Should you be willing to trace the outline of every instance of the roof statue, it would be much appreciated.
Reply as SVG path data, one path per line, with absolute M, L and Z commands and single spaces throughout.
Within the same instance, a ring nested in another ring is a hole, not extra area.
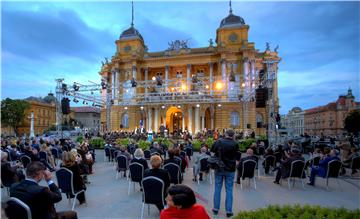
M 209 40 L 209 47 L 213 47 L 213 43 L 214 45 L 213 40 L 211 37 Z
M 278 52 L 279 46 L 278 44 L 274 49 L 275 52 Z
M 181 48 L 182 49 L 188 49 L 189 47 L 187 46 L 188 40 L 174 40 L 176 41 L 172 41 L 168 43 L 169 47 L 168 50 L 173 51 L 179 52 Z
M 270 51 L 270 43 L 268 42 L 266 42 L 266 51 Z

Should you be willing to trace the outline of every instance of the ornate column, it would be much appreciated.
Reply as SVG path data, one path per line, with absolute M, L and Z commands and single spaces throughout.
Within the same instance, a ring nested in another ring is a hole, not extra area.
M 112 84 L 111 82 L 112 89 L 112 93 L 111 98 L 114 99 L 115 97 L 115 75 L 116 75 L 114 70 L 111 71 L 112 79 Z
M 188 111 L 188 129 L 189 133 L 193 134 L 192 133 L 192 108 L 193 107 L 189 106 Z
M 158 119 L 159 113 L 158 107 L 156 107 L 155 110 L 154 126 L 154 128 L 155 133 L 157 133 L 159 128 L 158 126 L 158 122 L 159 118 Z
M 227 60 L 223 59 L 221 61 L 221 67 L 222 79 L 224 83 L 226 80 L 226 61 Z
M 148 130 L 152 129 L 152 108 L 149 108 L 148 111 Z
M 134 79 L 135 81 L 136 79 L 137 73 L 137 69 L 136 65 L 133 65 L 132 68 L 132 76 Z M 135 96 L 137 92 L 136 91 L 137 88 L 135 87 L 131 88 L 135 91 L 133 93 Z M 136 100 L 134 99 L 133 99 L 134 101 Z
M 182 117 L 182 130 L 184 133 L 185 129 L 185 115 L 183 112 Z
M 245 85 L 243 88 L 243 96 L 245 100 L 242 104 L 243 106 L 243 129 L 245 130 L 247 129 L 248 117 L 248 105 L 247 100 L 248 102 L 249 88 L 249 80 L 248 75 L 249 77 L 248 66 L 248 59 L 246 56 L 243 60 L 243 84 Z
M 145 80 L 147 83 L 148 79 L 148 67 L 145 67 Z M 147 98 L 148 92 L 148 87 L 146 83 L 145 88 L 145 100 Z
M 187 91 L 190 92 L 191 91 L 191 87 L 190 85 L 191 77 L 190 79 L 191 75 L 190 77 L 191 69 L 191 64 L 187 64 Z
M 196 107 L 195 110 L 195 134 L 200 131 L 200 111 L 199 107 Z
M 210 107 L 210 111 L 211 125 L 211 129 L 214 130 L 215 129 L 214 124 L 214 116 L 215 112 L 214 111 L 214 105 L 211 105 Z
M 117 101 L 113 101 L 118 105 L 119 101 L 118 99 L 119 95 L 119 70 L 116 70 L 115 73 L 115 100 Z
M 168 81 L 169 67 L 167 64 L 165 67 L 165 92 L 168 92 Z
M 201 130 L 204 130 L 205 126 L 205 116 L 204 114 L 201 118 Z
M 213 76 L 213 64 L 211 61 L 209 64 L 210 70 L 209 74 L 210 80 L 209 85 L 210 91 L 210 95 L 213 95 L 213 85 L 214 81 Z

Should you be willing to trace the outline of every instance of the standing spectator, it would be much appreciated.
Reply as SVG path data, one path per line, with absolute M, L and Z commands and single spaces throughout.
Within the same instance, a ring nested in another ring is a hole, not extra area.
M 215 153 L 215 156 L 220 158 L 224 163 L 225 167 L 224 170 L 215 170 L 215 183 L 214 202 L 214 206 L 212 210 L 215 216 L 217 215 L 220 208 L 221 195 L 221 191 L 223 183 L 225 180 L 226 197 L 225 204 L 226 214 L 228 218 L 233 216 L 232 208 L 233 202 L 233 186 L 235 173 L 236 167 L 235 169 L 236 163 L 236 154 L 238 150 L 238 145 L 236 141 L 234 141 L 234 130 L 228 129 L 225 133 L 225 137 L 215 142 L 211 150 L 211 151 Z
M 202 205 L 196 204 L 196 200 L 194 192 L 188 186 L 184 185 L 175 185 L 170 188 L 166 200 L 168 208 L 162 211 L 160 215 L 160 219 L 178 219 L 182 218 L 191 219 L 210 219 L 210 218 L 205 209 Z

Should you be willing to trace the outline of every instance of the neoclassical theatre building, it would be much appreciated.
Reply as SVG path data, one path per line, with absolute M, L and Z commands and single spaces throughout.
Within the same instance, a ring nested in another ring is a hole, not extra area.
M 229 15 L 222 19 L 216 33 L 216 41 L 210 39 L 208 47 L 198 48 L 190 48 L 185 40 L 178 40 L 168 43 L 168 49 L 157 52 L 149 52 L 144 39 L 132 22 L 130 27 L 121 33 L 120 37 L 116 42 L 116 52 L 110 60 L 106 60 L 99 73 L 101 75 L 103 84 L 106 83 L 108 101 L 111 97 L 111 105 L 110 110 L 102 109 L 101 120 L 103 129 L 108 121 L 110 131 L 121 130 L 132 131 L 141 125 L 147 130 L 159 131 L 161 125 L 165 126 L 170 132 L 187 130 L 193 134 L 205 129 L 217 129 L 232 128 L 236 130 L 254 130 L 256 134 L 266 134 L 266 128 L 278 110 L 277 73 L 279 59 L 277 49 L 272 52 L 268 43 L 263 53 L 256 49 L 254 43 L 248 41 L 249 26 L 245 22 L 243 18 L 234 14 L 230 5 Z

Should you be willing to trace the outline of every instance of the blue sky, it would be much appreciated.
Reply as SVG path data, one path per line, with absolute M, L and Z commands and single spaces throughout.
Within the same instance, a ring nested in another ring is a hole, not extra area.
M 101 62 L 105 57 L 111 57 L 115 52 L 115 40 L 119 38 L 121 32 L 130 26 L 131 18 L 131 2 L 83 2 L 68 2 L 1 2 L 1 98 L 24 98 L 30 96 L 45 96 L 50 90 L 55 91 L 55 78 L 65 78 L 66 83 L 79 82 L 89 84 L 88 80 L 98 82 Z M 360 2 L 244 2 L 234 1 L 233 6 L 234 14 L 241 16 L 250 27 L 248 40 L 255 43 L 255 47 L 261 51 L 265 50 L 265 43 L 270 41 L 272 49 L 279 44 L 279 56 L 283 59 L 280 63 L 278 76 L 279 86 L 280 110 L 283 115 L 296 105 L 306 109 L 335 101 L 340 94 L 345 94 L 350 86 L 358 101 L 360 94 L 359 82 L 360 38 Z M 158 51 L 167 49 L 169 41 L 180 39 L 190 39 L 190 47 L 208 47 L 208 39 L 216 39 L 216 32 L 221 20 L 229 14 L 228 2 L 190 2 L 139 2 L 135 1 L 135 27 L 140 31 L 150 51 Z

